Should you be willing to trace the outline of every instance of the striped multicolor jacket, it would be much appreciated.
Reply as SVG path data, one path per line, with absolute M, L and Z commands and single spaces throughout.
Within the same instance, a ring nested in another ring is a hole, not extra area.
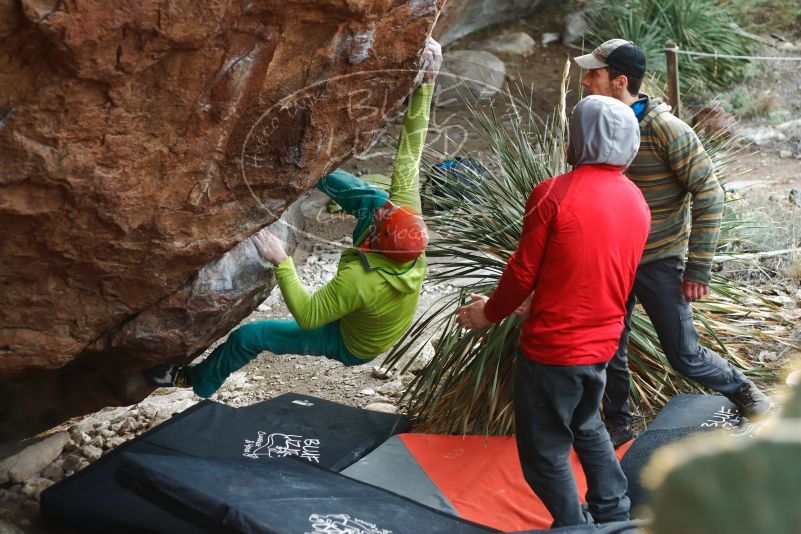
M 640 122 L 641 144 L 637 156 L 625 173 L 641 190 L 651 211 L 652 223 L 641 264 L 672 256 L 687 257 L 684 279 L 709 285 L 711 275 L 711 265 L 719 234 L 724 195 L 721 187 L 714 174 L 712 162 L 692 128 L 669 112 L 671 108 L 659 98 L 649 98 L 643 118 Z

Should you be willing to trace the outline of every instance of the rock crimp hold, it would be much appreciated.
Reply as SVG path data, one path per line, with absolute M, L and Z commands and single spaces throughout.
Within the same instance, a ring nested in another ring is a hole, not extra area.
M 161 360 L 188 361 L 233 327 L 262 301 L 273 285 L 270 270 L 242 240 L 274 220 L 321 176 L 366 146 L 382 120 L 412 89 L 421 52 L 442 0 L 354 2 L 323 0 L 302 3 L 193 0 L 112 4 L 98 0 L 51 2 L 0 0 L 0 288 L 0 383 L 5 395 L 0 410 L 0 441 L 31 434 L 102 406 L 132 403 L 123 386 L 128 375 Z

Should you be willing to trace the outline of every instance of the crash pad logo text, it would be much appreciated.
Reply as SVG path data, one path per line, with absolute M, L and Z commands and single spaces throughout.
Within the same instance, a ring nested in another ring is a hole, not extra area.
M 260 457 L 276 458 L 291 457 L 299 457 L 313 463 L 320 463 L 320 440 L 307 438 L 299 435 L 292 435 L 280 433 L 272 433 L 268 435 L 265 431 L 259 431 L 255 440 L 245 440 L 243 456 L 256 459 Z
M 735 436 L 758 437 L 764 425 L 765 421 L 761 421 L 754 423 L 748 422 L 747 419 L 743 419 L 736 409 L 723 406 L 714 413 L 712 417 L 701 423 L 700 427 L 709 428 L 722 428 L 733 433 Z
M 347 514 L 312 514 L 309 518 L 313 530 L 304 534 L 392 534 L 392 531 L 378 528 L 375 524 L 359 519 L 351 517 Z

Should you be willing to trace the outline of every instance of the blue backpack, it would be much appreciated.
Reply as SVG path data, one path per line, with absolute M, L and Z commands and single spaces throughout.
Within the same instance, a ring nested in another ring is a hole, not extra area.
M 460 202 L 468 200 L 471 195 L 480 191 L 480 185 L 487 173 L 486 168 L 476 159 L 461 157 L 456 157 L 452 159 L 448 159 L 434 165 L 428 177 L 428 184 L 430 188 L 430 200 L 435 210 L 447 210 L 457 206 Z

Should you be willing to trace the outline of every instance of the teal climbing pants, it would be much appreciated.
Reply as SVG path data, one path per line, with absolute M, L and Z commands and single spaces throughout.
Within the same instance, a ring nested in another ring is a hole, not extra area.
M 206 398 L 212 395 L 223 383 L 229 375 L 257 357 L 263 350 L 278 354 L 290 354 L 322 356 L 340 361 L 347 366 L 363 364 L 371 360 L 359 358 L 348 351 L 340 333 L 338 320 L 315 329 L 305 330 L 300 328 L 295 320 L 264 320 L 244 325 L 231 333 L 225 343 L 219 346 L 205 359 L 197 365 L 190 367 L 189 376 L 194 392 L 201 397 Z

